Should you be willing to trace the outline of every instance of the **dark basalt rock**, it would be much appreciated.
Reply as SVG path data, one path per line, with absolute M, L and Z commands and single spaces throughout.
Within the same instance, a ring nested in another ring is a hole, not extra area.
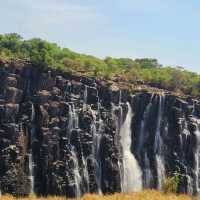
M 116 84 L 103 84 L 91 78 L 65 75 L 52 71 L 43 72 L 29 64 L 18 66 L 11 64 L 0 63 L 0 77 L 1 81 L 0 92 L 0 192 L 21 196 L 28 195 L 32 186 L 36 195 L 65 195 L 69 197 L 75 197 L 89 192 L 94 193 L 112 193 L 122 191 L 121 177 L 123 160 L 120 129 L 126 118 L 128 111 L 127 101 L 130 103 L 133 113 L 130 126 L 132 142 L 131 151 L 135 156 L 143 173 L 143 188 L 158 188 L 159 174 L 157 167 L 157 156 L 162 157 L 166 175 L 171 175 L 178 171 L 181 178 L 179 186 L 179 192 L 197 194 L 196 183 L 200 180 L 196 180 L 197 167 L 196 160 L 198 155 L 199 133 L 200 102 L 189 97 L 184 99 L 158 89 L 153 92 L 131 92 L 127 89 L 122 89 Z M 151 173 L 152 179 L 147 181 L 145 174 L 148 169 Z M 159 142 L 157 149 L 155 143 L 158 132 Z M 31 182 L 31 171 L 34 178 L 34 186 Z M 27 157 L 32 153 L 32 161 Z

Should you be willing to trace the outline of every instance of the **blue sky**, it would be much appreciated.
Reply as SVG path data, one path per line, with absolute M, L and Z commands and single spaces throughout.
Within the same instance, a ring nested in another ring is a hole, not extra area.
M 0 8 L 0 33 L 5 33 L 16 32 L 22 35 L 26 39 L 34 37 L 39 37 L 59 44 L 60 45 L 82 53 L 91 54 L 100 57 L 110 56 L 115 57 L 124 57 L 137 58 L 146 57 L 157 58 L 162 64 L 166 65 L 183 66 L 188 69 L 193 71 L 200 72 L 200 0 L 194 0 L 126 0 L 32 0 L 2 0 Z

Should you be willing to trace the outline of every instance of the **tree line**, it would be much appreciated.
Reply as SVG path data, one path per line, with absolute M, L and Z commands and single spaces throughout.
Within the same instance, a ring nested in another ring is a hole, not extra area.
M 199 96 L 200 92 L 200 76 L 196 73 L 188 71 L 181 67 L 163 66 L 159 63 L 157 59 L 148 58 L 136 59 L 135 60 L 128 58 L 117 58 L 107 57 L 104 59 L 100 59 L 94 56 L 76 53 L 67 48 L 60 48 L 57 44 L 46 41 L 39 38 L 36 38 L 25 40 L 18 34 L 14 33 L 0 35 L 0 57 L 8 59 L 15 58 L 24 59 L 29 59 L 35 66 L 43 68 L 51 68 L 60 70 L 71 73 L 84 73 L 85 75 L 100 78 L 113 79 L 117 77 L 125 81 L 136 83 L 141 82 L 172 91 L 194 96 Z

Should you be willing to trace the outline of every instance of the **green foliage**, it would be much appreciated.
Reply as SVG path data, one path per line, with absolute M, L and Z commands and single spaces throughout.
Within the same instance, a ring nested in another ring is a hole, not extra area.
M 178 191 L 178 189 L 180 181 L 180 173 L 178 172 L 176 172 L 173 176 L 169 177 L 166 178 L 162 185 L 163 192 L 168 193 L 177 193 Z
M 66 48 L 61 48 L 56 44 L 37 38 L 25 40 L 19 35 L 15 33 L 0 35 L 0 58 L 11 58 L 28 59 L 37 67 L 44 69 L 48 67 L 72 73 L 84 73 L 84 75 L 91 76 L 99 78 L 103 77 L 109 79 L 121 76 L 123 80 L 134 82 L 141 82 L 165 89 L 199 97 L 200 91 L 200 75 L 185 70 L 181 67 L 164 67 L 159 64 L 158 60 L 150 58 L 142 58 L 133 60 L 129 58 L 117 58 L 107 57 L 103 60 L 93 56 L 76 53 Z
M 162 66 L 162 65 L 159 64 L 157 59 L 145 58 L 141 58 L 143 59 L 136 59 L 135 62 L 139 64 L 142 68 L 158 68 Z

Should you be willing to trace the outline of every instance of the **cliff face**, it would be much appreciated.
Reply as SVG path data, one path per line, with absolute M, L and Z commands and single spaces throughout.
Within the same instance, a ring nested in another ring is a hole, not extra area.
M 182 99 L 161 90 L 154 92 L 129 92 L 125 89 L 121 90 L 114 86 L 106 86 L 92 79 L 62 75 L 55 72 L 42 72 L 27 64 L 14 65 L 10 64 L 3 64 L 0 68 L 0 186 L 1 193 L 9 193 L 17 195 L 26 195 L 33 192 L 39 195 L 65 195 L 70 197 L 79 196 L 85 193 L 110 193 L 123 191 L 125 192 L 139 190 L 143 188 L 156 188 L 161 189 L 164 178 L 180 172 L 179 192 L 194 194 L 200 192 L 200 132 L 199 128 L 200 120 L 200 103 L 190 98 Z

